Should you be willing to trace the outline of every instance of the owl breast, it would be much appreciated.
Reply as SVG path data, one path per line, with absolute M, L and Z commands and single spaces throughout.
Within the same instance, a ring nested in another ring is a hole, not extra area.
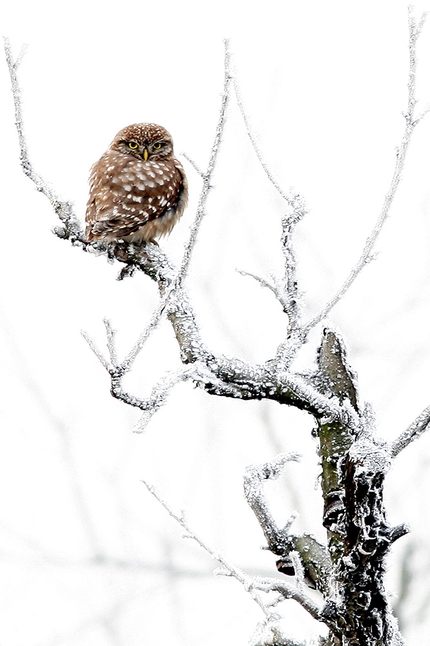
M 86 235 L 89 242 L 100 239 L 110 242 L 121 240 L 129 242 L 147 242 L 169 233 L 184 211 L 187 202 L 188 188 L 184 171 L 179 161 L 171 155 L 165 158 L 160 157 L 144 161 L 118 151 L 108 150 L 92 168 L 90 178 L 90 196 L 87 207 L 86 222 L 87 222 Z

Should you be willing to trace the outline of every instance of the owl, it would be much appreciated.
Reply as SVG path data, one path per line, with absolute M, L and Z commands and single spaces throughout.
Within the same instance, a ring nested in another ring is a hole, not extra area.
M 156 238 L 169 233 L 184 212 L 188 197 L 188 184 L 182 164 L 173 156 L 173 142 L 169 133 L 161 126 L 151 123 L 141 123 L 127 126 L 117 134 L 107 150 L 92 167 L 90 173 L 90 194 L 86 211 L 86 237 L 89 242 L 100 240 L 111 242 L 123 241 L 133 243 L 155 242 Z

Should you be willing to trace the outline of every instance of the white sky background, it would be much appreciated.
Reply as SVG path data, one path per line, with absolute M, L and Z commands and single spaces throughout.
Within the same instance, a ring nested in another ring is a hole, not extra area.
M 130 433 L 139 414 L 110 398 L 107 377 L 78 332 L 83 328 L 104 348 L 102 318 L 107 315 L 119 331 L 121 352 L 129 350 L 158 300 L 155 286 L 144 275 L 117 283 L 118 269 L 53 237 L 54 214 L 20 169 L 7 69 L 0 64 L 3 244 L 1 258 L 0 343 L 1 369 L 0 536 L 0 641 L 9 646 L 183 645 L 246 643 L 262 614 L 234 580 L 212 577 L 213 563 L 190 541 L 183 541 L 180 530 L 139 483 L 142 477 L 156 484 L 175 509 L 185 508 L 193 528 L 240 567 L 253 574 L 275 574 L 272 555 L 260 550 L 264 539 L 241 495 L 244 467 L 267 460 L 280 450 L 295 450 L 305 455 L 271 491 L 280 523 L 295 506 L 302 512 L 295 530 L 312 531 L 321 537 L 316 446 L 310 436 L 311 421 L 304 415 L 267 402 L 242 403 L 212 398 L 187 386 L 179 386 L 142 436 Z M 294 186 L 305 198 L 311 212 L 296 234 L 300 276 L 308 316 L 317 312 L 343 281 L 373 227 L 391 178 L 406 109 L 408 64 L 406 3 L 218 2 L 213 4 L 162 2 L 21 3 L 5 9 L 0 24 L 17 52 L 24 41 L 30 45 L 20 71 L 26 129 L 32 163 L 64 198 L 73 200 L 83 219 L 89 169 L 121 127 L 137 121 L 156 121 L 172 132 L 177 153 L 185 152 L 201 166 L 206 165 L 217 121 L 223 77 L 223 37 L 229 37 L 246 108 L 267 162 L 284 187 Z M 397 199 L 377 247 L 379 254 L 330 317 L 347 339 L 351 361 L 360 376 L 362 398 L 373 403 L 381 436 L 392 440 L 429 404 L 430 224 L 430 114 L 416 131 Z M 237 267 L 265 276 L 282 270 L 279 240 L 282 203 L 261 170 L 249 144 L 237 106 L 232 102 L 214 185 L 192 265 L 189 286 L 206 342 L 215 350 L 256 362 L 270 359 L 283 336 L 285 321 L 272 295 L 234 271 Z M 428 537 L 429 435 L 401 454 L 387 480 L 387 505 L 391 523 L 410 522 L 414 532 L 394 546 L 389 575 L 391 590 L 399 592 L 399 564 L 407 550 L 418 550 L 407 561 L 416 577 L 415 590 L 402 608 L 410 644 L 420 644 L 429 627 L 424 607 L 430 595 Z M 164 323 L 141 355 L 129 385 L 142 395 L 166 369 L 180 365 L 171 329 Z M 184 160 L 191 187 L 190 207 L 163 247 L 178 262 L 200 191 L 199 177 Z M 418 52 L 418 112 L 430 102 L 430 22 L 421 36 Z M 284 604 L 287 630 L 301 638 L 320 631 L 291 601 Z M 314 359 L 319 330 L 304 351 L 303 365 Z

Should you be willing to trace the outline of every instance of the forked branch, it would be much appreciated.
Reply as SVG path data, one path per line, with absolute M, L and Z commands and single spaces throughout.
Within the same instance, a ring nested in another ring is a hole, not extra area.
M 250 577 L 230 562 L 219 552 L 211 547 L 197 534 L 193 531 L 183 515 L 175 513 L 154 487 L 146 481 L 142 480 L 148 490 L 164 508 L 168 513 L 181 527 L 185 532 L 184 537 L 194 540 L 207 554 L 222 567 L 214 572 L 219 575 L 230 576 L 239 582 L 264 613 L 266 622 L 269 627 L 275 627 L 281 617 L 273 609 L 279 602 L 285 599 L 293 599 L 301 605 L 318 621 L 331 625 L 329 621 L 322 615 L 321 610 L 305 592 L 279 579 L 273 578 Z M 258 592 L 271 593 L 275 592 L 279 595 L 277 599 L 269 598 L 265 601 Z
M 343 297 L 364 268 L 372 259 L 373 250 L 388 216 L 400 182 L 402 177 L 406 157 L 413 134 L 417 125 L 428 112 L 430 107 L 426 109 L 418 118 L 415 113 L 417 101 L 415 92 L 416 82 L 416 49 L 417 41 L 426 20 L 426 14 L 423 14 L 417 24 L 410 6 L 409 9 L 409 74 L 407 110 L 404 114 L 405 120 L 405 127 L 400 144 L 396 150 L 396 159 L 392 177 L 388 191 L 385 196 L 382 207 L 373 230 L 367 240 L 358 262 L 351 270 L 349 275 L 339 290 L 317 315 L 308 321 L 305 325 L 305 330 L 309 331 L 326 318 L 329 313 Z

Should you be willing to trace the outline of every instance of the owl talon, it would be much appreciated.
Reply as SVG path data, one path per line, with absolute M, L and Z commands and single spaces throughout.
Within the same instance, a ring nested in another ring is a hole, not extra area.
M 115 259 L 116 255 L 116 249 L 117 245 L 115 244 L 110 244 L 109 246 L 108 244 L 107 253 L 108 261 L 112 261 Z
M 128 263 L 129 259 L 128 253 L 127 244 L 121 241 L 122 242 L 115 243 L 110 246 L 110 250 L 114 257 L 121 262 Z

